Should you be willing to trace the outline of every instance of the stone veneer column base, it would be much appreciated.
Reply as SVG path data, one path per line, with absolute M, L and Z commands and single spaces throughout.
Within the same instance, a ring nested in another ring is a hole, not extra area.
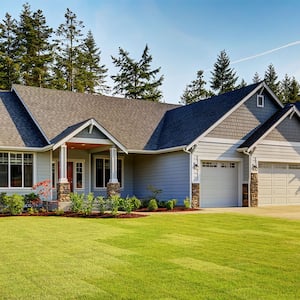
M 250 206 L 253 207 L 257 207 L 258 205 L 258 173 L 251 173 L 250 188 Z
M 57 183 L 57 195 L 58 205 L 58 209 L 65 211 L 69 211 L 71 207 L 70 194 L 70 183 Z
M 198 183 L 192 183 L 192 199 L 191 204 L 192 208 L 199 208 L 200 206 L 200 184 Z
M 107 196 L 110 197 L 116 195 L 120 195 L 120 183 L 108 183 L 107 186 Z

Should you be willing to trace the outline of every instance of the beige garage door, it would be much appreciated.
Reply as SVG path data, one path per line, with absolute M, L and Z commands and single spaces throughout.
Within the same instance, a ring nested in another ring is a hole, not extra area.
M 259 163 L 258 184 L 258 205 L 283 205 L 300 204 L 300 164 L 276 163 Z
M 238 206 L 238 162 L 218 161 L 202 161 L 201 167 L 200 202 L 200 207 L 227 207 Z

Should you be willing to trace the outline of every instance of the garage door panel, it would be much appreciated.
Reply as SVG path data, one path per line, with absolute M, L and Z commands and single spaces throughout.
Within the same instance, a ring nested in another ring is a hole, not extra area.
M 203 161 L 201 165 L 201 185 L 200 192 L 201 190 L 200 205 L 202 207 L 224 207 L 237 206 L 238 202 L 238 164 L 234 162 Z
M 300 204 L 300 164 L 269 163 L 259 163 L 258 184 L 258 196 L 259 205 L 279 205 L 296 204 Z

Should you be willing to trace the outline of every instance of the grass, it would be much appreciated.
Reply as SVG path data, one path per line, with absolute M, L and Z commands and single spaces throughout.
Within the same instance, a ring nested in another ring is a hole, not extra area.
M 18 217 L 0 218 L 0 299 L 230 299 L 300 299 L 300 222 L 232 214 L 203 214 L 177 215 L 154 215 L 146 218 L 130 219 L 80 219 L 57 217 Z

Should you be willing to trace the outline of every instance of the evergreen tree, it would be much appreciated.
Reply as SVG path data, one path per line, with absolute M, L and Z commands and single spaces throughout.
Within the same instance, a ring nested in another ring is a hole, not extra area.
M 101 52 L 97 47 L 93 36 L 91 31 L 89 31 L 81 46 L 80 52 L 78 54 L 78 58 L 76 64 L 77 70 L 77 74 L 75 78 L 75 90 L 79 92 L 84 92 L 93 94 L 96 93 L 109 93 L 109 88 L 106 84 L 106 76 L 107 70 L 104 65 L 100 65 L 100 56 Z
M 61 24 L 58 28 L 56 32 L 58 39 L 56 39 L 56 49 L 55 64 L 53 72 L 54 72 L 54 78 L 53 83 L 55 88 L 68 90 L 73 91 L 75 90 L 75 77 L 77 76 L 76 71 L 76 64 L 80 50 L 80 46 L 82 42 L 82 34 L 81 30 L 84 26 L 82 21 L 78 21 L 76 14 L 69 9 L 66 10 L 65 17 L 65 23 Z
M 113 62 L 116 67 L 119 68 L 119 74 L 110 77 L 114 80 L 115 85 L 113 89 L 114 89 L 114 94 L 118 94 L 122 95 L 127 98 L 138 99 L 153 101 L 158 101 L 162 98 L 162 94 L 158 87 L 161 86 L 163 79 L 163 75 L 156 79 L 156 75 L 160 72 L 160 68 L 155 69 L 151 70 L 150 65 L 152 61 L 152 57 L 149 53 L 149 49 L 147 45 L 146 45 L 141 58 L 138 62 L 129 57 L 129 53 L 121 48 L 119 48 L 119 58 L 112 57 Z
M 34 86 L 44 87 L 48 85 L 49 75 L 49 65 L 52 59 L 51 45 L 49 41 L 53 30 L 46 24 L 46 20 L 41 9 L 33 13 L 28 3 L 23 5 L 23 10 L 20 16 L 20 20 L 17 33 L 17 37 L 19 49 L 19 57 L 21 68 L 21 74 L 23 83 L 27 85 Z
M 256 72 L 254 75 L 253 80 L 252 78 L 253 83 L 257 83 L 261 82 L 261 80 L 259 74 Z
M 210 82 L 211 84 L 211 88 L 216 91 L 220 94 L 226 92 L 234 90 L 236 87 L 235 85 L 238 78 L 235 74 L 234 69 L 230 68 L 230 60 L 228 56 L 225 51 L 224 49 L 220 54 L 217 59 L 217 61 L 214 65 L 214 70 L 210 73 L 212 74 L 212 78 Z
M 240 84 L 239 84 L 237 88 L 242 88 L 247 86 L 247 84 L 245 80 L 243 79 L 242 79 Z
M 281 91 L 280 99 L 281 99 L 283 103 L 294 102 L 298 100 L 299 90 L 299 84 L 294 77 L 292 79 L 286 74 L 284 78 L 280 83 Z
M 203 78 L 204 77 L 203 73 L 205 73 L 201 70 L 200 69 L 197 73 L 197 78 L 187 85 L 181 97 L 181 103 L 186 104 L 190 104 L 198 101 L 207 97 L 208 97 L 208 93 L 205 88 L 206 82 Z
M 267 85 L 268 85 L 275 95 L 279 96 L 280 94 L 280 89 L 279 91 L 280 83 L 277 79 L 279 79 L 278 78 L 277 74 L 273 65 L 271 64 L 270 64 L 267 69 L 265 73 L 265 75 L 264 79 Z
M 19 64 L 17 62 L 16 49 L 17 51 L 16 42 L 16 37 L 17 25 L 16 20 L 11 17 L 7 12 L 5 18 L 0 25 L 0 89 L 10 89 L 13 83 L 18 83 L 20 78 L 19 68 Z

